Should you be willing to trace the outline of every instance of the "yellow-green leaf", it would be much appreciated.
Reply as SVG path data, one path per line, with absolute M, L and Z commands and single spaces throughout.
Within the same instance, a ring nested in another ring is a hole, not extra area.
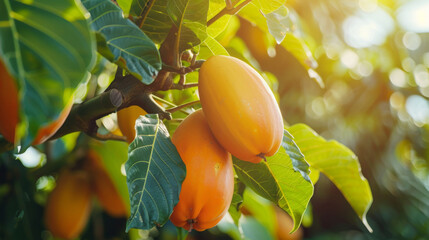
M 357 156 L 349 149 L 336 141 L 327 141 L 321 137 L 311 128 L 304 124 L 297 124 L 287 129 L 294 137 L 296 143 L 304 155 L 306 160 L 311 167 L 321 172 L 329 178 L 339 189 L 361 219 L 363 223 L 370 232 L 372 230 L 367 221 L 366 216 L 367 212 L 371 205 L 373 200 L 371 190 L 368 182 L 362 174 L 360 165 Z

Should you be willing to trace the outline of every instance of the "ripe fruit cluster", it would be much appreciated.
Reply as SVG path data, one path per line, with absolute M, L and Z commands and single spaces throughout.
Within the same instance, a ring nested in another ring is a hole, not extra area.
M 127 209 L 123 201 L 104 167 L 98 154 L 94 151 L 90 150 L 87 155 L 85 168 L 77 170 L 65 170 L 60 173 L 56 186 L 49 196 L 45 210 L 45 223 L 47 228 L 55 238 L 73 239 L 79 236 L 86 225 L 91 209 L 91 198 L 93 193 L 96 196 L 100 204 L 107 213 L 115 217 L 124 217 L 128 215 Z
M 283 120 L 278 106 L 273 94 L 261 76 L 247 64 L 236 58 L 224 56 L 212 56 L 202 66 L 199 73 L 199 92 L 201 100 L 202 108 L 188 116 L 179 126 L 173 135 L 172 140 L 187 168 L 187 175 L 182 185 L 178 203 L 173 210 L 170 220 L 178 227 L 182 227 L 189 231 L 193 229 L 201 231 L 215 226 L 227 212 L 233 195 L 234 185 L 233 169 L 231 154 L 240 159 L 254 163 L 258 163 L 263 159 L 276 153 L 281 143 L 283 134 Z

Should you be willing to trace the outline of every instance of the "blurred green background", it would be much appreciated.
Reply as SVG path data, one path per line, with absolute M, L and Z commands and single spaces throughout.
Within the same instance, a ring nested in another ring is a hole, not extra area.
M 374 200 L 367 217 L 374 233 L 369 233 L 336 187 L 322 175 L 315 187 L 315 193 L 296 239 L 348 239 L 352 240 L 369 239 L 429 239 L 429 18 L 429 0 L 290 0 L 285 4 L 289 12 L 290 31 L 306 45 L 309 57 L 300 63 L 292 49 L 276 44 L 274 39 L 240 16 L 231 17 L 228 28 L 217 38 L 231 55 L 247 60 L 261 72 L 275 91 L 284 117 L 288 124 L 304 123 L 310 126 L 326 139 L 335 139 L 352 149 L 359 158 L 364 176 L 369 180 Z M 38 149 L 32 148 L 21 158 L 22 162 L 14 161 L 12 156 L 3 155 L 0 164 L 0 239 L 51 239 L 50 234 L 45 230 L 41 220 L 47 196 L 54 186 L 54 178 L 39 170 L 46 160 L 44 145 Z M 248 190 L 245 195 L 246 208 L 253 214 L 242 217 L 239 229 L 227 218 L 217 227 L 201 233 L 195 232 L 190 233 L 187 239 L 238 239 L 241 235 L 248 239 L 270 239 L 276 221 L 274 207 Z M 133 230 L 129 235 L 124 233 L 126 218 L 114 218 L 105 213 L 95 200 L 94 207 L 88 224 L 80 239 L 176 239 L 176 228 L 170 223 L 158 230 L 144 231 Z M 51 143 L 50 148 L 55 149 L 48 158 L 64 160 L 63 154 L 72 150 L 77 138 L 82 145 L 90 144 L 91 140 L 75 134 Z M 186 90 L 184 94 L 161 93 L 160 96 L 179 104 L 197 98 L 195 90 Z M 106 82 L 111 72 L 104 70 L 94 81 L 98 83 L 100 89 L 107 86 Z M 116 146 L 120 150 L 118 154 L 126 154 L 126 145 Z M 101 153 L 105 152 L 112 146 L 98 146 Z M 263 209 L 265 214 L 258 214 L 255 209 Z M 109 125 L 110 121 L 106 120 L 102 124 Z M 197 80 L 189 76 L 189 82 Z

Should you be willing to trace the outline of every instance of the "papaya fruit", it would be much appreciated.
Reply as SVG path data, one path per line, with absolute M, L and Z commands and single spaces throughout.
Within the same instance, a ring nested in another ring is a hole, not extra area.
M 214 227 L 222 218 L 228 210 L 232 199 L 234 185 L 233 170 L 231 155 L 218 143 L 212 134 L 205 119 L 203 111 L 198 110 L 187 117 L 178 127 L 172 137 L 172 141 L 185 164 L 187 172 L 185 179 L 182 185 L 178 203 L 174 208 L 170 219 L 173 224 L 189 231 L 193 229 L 200 231 Z
M 303 231 L 301 227 L 297 229 L 294 233 L 290 234 L 290 232 L 293 228 L 294 224 L 292 218 L 283 210 L 276 206 L 274 206 L 276 215 L 276 224 L 275 228 L 276 236 L 278 240 L 301 240 L 303 237 Z
M 61 126 L 63 125 L 69 114 L 72 108 L 73 104 L 73 98 L 71 98 L 65 107 L 61 112 L 58 118 L 54 120 L 54 121 L 43 127 L 39 129 L 35 138 L 33 141 L 32 145 L 37 145 L 43 143 L 56 133 Z
M 88 163 L 89 167 L 89 171 L 91 178 L 91 184 L 93 193 L 94 193 L 103 209 L 110 215 L 114 217 L 125 217 L 129 214 L 125 204 L 116 187 L 114 183 L 107 172 L 104 166 L 101 158 L 98 153 L 93 150 L 89 150 L 87 156 Z
M 278 150 L 282 141 L 284 127 L 281 113 L 279 107 L 273 94 L 269 87 L 259 73 L 246 63 L 236 58 L 227 56 L 212 56 L 203 64 L 199 72 L 199 94 L 202 107 L 208 123 L 213 134 L 221 145 L 229 152 L 236 157 L 242 160 L 257 163 L 267 156 L 273 156 Z
M 44 218 L 47 229 L 51 232 L 54 237 L 66 239 L 73 239 L 79 236 L 86 225 L 88 220 L 91 208 L 91 191 L 89 177 L 85 171 L 74 171 L 66 170 L 60 173 L 56 186 L 50 194 L 47 201 Z
M 7 141 L 14 143 L 16 142 L 15 135 L 16 128 L 19 121 L 19 105 L 18 92 L 17 87 L 13 79 L 2 62 L 0 60 L 0 128 L 0 132 Z M 72 98 L 60 114 L 60 116 L 55 120 L 47 125 L 40 128 L 37 133 L 35 138 L 32 143 L 32 145 L 36 145 L 40 144 L 44 142 L 56 133 L 56 132 L 62 125 L 66 119 L 72 107 L 73 103 L 73 99 Z
M 132 106 L 122 109 L 118 111 L 117 116 L 118 126 L 123 135 L 126 137 L 128 143 L 131 143 L 134 139 L 136 135 L 135 128 L 135 123 L 137 118 L 141 115 L 145 116 L 148 113 L 138 106 L 132 105 Z
M 18 90 L 16 85 L 13 79 L 7 70 L 3 62 L 0 60 L 0 134 L 8 141 L 14 143 L 15 141 L 15 130 L 19 120 L 19 113 L 18 111 L 19 107 L 18 94 Z

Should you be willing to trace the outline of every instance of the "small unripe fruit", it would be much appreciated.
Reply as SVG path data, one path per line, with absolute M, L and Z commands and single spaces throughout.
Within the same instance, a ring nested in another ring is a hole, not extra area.
M 141 114 L 142 116 L 146 115 L 146 113 L 143 109 L 138 106 L 132 105 L 132 106 L 122 109 L 117 113 L 118 125 L 118 126 L 122 133 L 126 138 L 128 143 L 131 143 L 134 139 L 136 135 L 135 128 L 135 123 L 137 119 Z

